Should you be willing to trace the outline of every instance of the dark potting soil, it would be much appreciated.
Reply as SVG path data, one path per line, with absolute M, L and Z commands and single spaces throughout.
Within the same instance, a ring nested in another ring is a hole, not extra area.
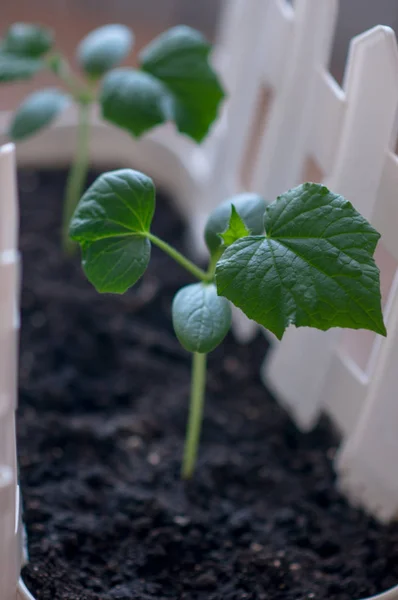
M 237 344 L 231 335 L 210 357 L 206 411 L 198 467 L 193 481 L 182 483 L 179 473 L 187 415 L 190 371 L 189 357 L 174 338 L 170 320 L 170 302 L 176 290 L 190 279 L 169 258 L 154 249 L 150 267 L 140 284 L 123 297 L 98 295 L 86 281 L 77 258 L 65 261 L 59 249 L 59 227 L 65 174 L 57 172 L 24 172 L 20 174 L 23 267 L 21 357 L 20 364 L 19 457 L 30 557 L 23 573 L 26 583 L 39 600 L 352 600 L 382 591 L 398 582 L 398 525 L 382 527 L 359 510 L 349 507 L 336 489 L 332 463 L 338 441 L 325 417 L 311 434 L 302 435 L 260 383 L 259 370 L 267 348 L 263 335 L 247 346 Z M 177 246 L 183 248 L 183 225 L 164 195 L 160 193 L 153 230 Z

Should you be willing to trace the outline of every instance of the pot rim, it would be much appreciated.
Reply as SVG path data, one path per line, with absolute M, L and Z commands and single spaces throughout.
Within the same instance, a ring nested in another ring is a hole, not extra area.
M 363 599 L 364 600 L 398 600 L 398 585 L 380 594 Z M 18 597 L 17 595 L 18 600 L 36 600 L 29 591 L 24 583 L 22 578 L 20 578 L 18 586 Z

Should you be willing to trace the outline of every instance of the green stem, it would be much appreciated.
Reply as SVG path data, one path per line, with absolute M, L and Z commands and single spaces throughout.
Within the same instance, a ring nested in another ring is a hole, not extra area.
M 207 273 L 202 269 L 198 267 L 174 248 L 161 239 L 151 233 L 147 233 L 146 236 L 151 242 L 157 246 L 171 257 L 184 268 L 198 279 L 204 282 L 211 282 L 213 278 Z
M 69 235 L 69 227 L 72 216 L 82 194 L 87 175 L 89 160 L 89 119 L 90 105 L 86 104 L 79 104 L 79 119 L 77 137 L 77 147 L 73 163 L 68 176 L 64 204 L 62 234 L 63 248 L 66 253 L 72 254 L 75 248 L 75 243 L 70 240 Z
M 193 353 L 192 362 L 191 397 L 190 404 L 188 426 L 184 454 L 182 470 L 182 479 L 188 479 L 192 477 L 195 467 L 201 431 L 204 402 L 205 393 L 207 354 L 199 353 Z
M 55 53 L 50 55 L 45 61 L 49 70 L 61 79 L 68 89 L 77 103 L 84 103 L 88 104 L 94 101 L 95 99 L 92 88 L 92 86 L 87 85 L 79 80 L 73 72 L 67 60 L 60 54 Z
M 207 272 L 209 277 L 213 280 L 215 276 L 216 269 L 218 260 L 222 256 L 224 249 L 225 248 L 220 248 L 215 254 L 211 256 Z

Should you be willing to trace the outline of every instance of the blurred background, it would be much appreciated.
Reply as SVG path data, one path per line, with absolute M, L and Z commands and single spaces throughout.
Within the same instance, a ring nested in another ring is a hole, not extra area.
M 1 0 L 0 34 L 12 23 L 18 21 L 36 22 L 52 27 L 56 33 L 58 47 L 68 54 L 73 61 L 73 50 L 78 42 L 87 32 L 96 27 L 111 22 L 120 22 L 132 27 L 136 35 L 136 52 L 163 30 L 173 25 L 183 23 L 198 28 L 211 40 L 215 39 L 217 28 L 217 21 L 223 4 L 233 0 Z M 336 78 L 341 83 L 350 38 L 355 35 L 377 24 L 391 25 L 398 32 L 398 0 L 340 0 L 339 20 L 330 69 Z M 50 75 L 35 78 L 34 83 L 15 84 L 2 87 L 0 95 L 0 109 L 12 109 L 32 88 L 51 83 Z M 267 0 L 245 0 L 249 2 L 264 2 Z M 133 56 L 129 62 L 135 62 Z
M 152 39 L 166 29 L 177 24 L 185 24 L 193 26 L 205 33 L 210 40 L 214 38 L 221 0 L 1 0 L 0 23 L 0 37 L 11 23 L 19 21 L 38 23 L 51 27 L 56 35 L 57 47 L 63 51 L 73 63 L 75 45 L 91 30 L 107 23 L 122 23 L 132 28 L 136 36 L 134 53 L 128 62 L 134 65 L 134 55 Z M 44 84 L 59 82 L 48 75 L 36 76 L 34 83 L 19 83 L 1 87 L 0 96 L 0 110 L 11 109 L 34 87 L 40 87 Z

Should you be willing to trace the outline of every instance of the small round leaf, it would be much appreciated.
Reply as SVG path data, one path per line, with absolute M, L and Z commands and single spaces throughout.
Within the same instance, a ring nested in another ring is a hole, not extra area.
M 215 349 L 223 340 L 231 325 L 231 310 L 229 302 L 224 298 L 218 296 L 216 288 L 213 284 L 198 283 L 189 285 L 181 289 L 175 296 L 172 307 L 173 326 L 178 339 L 184 348 L 191 352 L 207 353 Z
M 14 140 L 22 140 L 34 134 L 44 127 L 50 124 L 68 105 L 70 101 L 70 97 L 66 94 L 56 89 L 47 89 L 33 93 L 27 97 L 14 114 L 12 122 L 9 131 L 9 137 Z
M 82 246 L 83 267 L 88 279 L 100 292 L 123 293 L 135 283 L 145 272 L 150 258 L 151 244 L 145 235 L 149 230 L 155 207 L 155 188 L 152 180 L 142 173 L 128 169 L 121 169 L 116 171 L 105 173 L 94 182 L 83 196 L 71 220 L 70 229 L 70 236 Z
M 155 126 L 165 122 L 168 118 L 170 99 L 162 84 L 149 74 L 127 68 L 122 68 L 111 71 L 104 79 L 100 97 L 103 118 L 126 130 L 134 136 L 139 136 Z
M 187 26 L 176 26 L 163 33 L 152 41 L 140 54 L 140 63 L 142 70 L 150 74 L 163 84 L 172 98 L 170 119 L 175 122 L 179 131 L 186 134 L 197 142 L 201 142 L 206 136 L 211 126 L 218 114 L 220 105 L 225 95 L 224 91 L 218 76 L 212 67 L 210 60 L 211 47 L 201 33 Z
M 243 193 L 235 196 L 221 203 L 211 214 L 207 222 L 205 230 L 205 241 L 212 255 L 217 252 L 222 244 L 222 240 L 220 235 L 226 231 L 229 225 L 232 212 L 232 204 L 251 234 L 257 235 L 264 232 L 263 220 L 266 207 L 266 201 L 260 196 L 253 193 Z
M 84 271 L 88 279 L 100 293 L 106 293 L 123 294 L 138 281 L 145 271 L 149 263 L 151 251 L 151 245 L 148 239 L 137 235 L 101 239 L 92 243 L 82 244 L 82 263 Z
M 2 52 L 17 55 L 22 57 L 37 58 L 48 52 L 52 46 L 54 40 L 52 31 L 44 27 L 37 25 L 25 23 L 15 23 L 8 29 L 2 45 Z
M 28 58 L 8 53 L 0 52 L 0 83 L 12 82 L 17 81 L 27 80 L 33 77 L 38 72 L 44 68 L 44 63 L 38 59 Z
M 100 77 L 107 71 L 120 63 L 130 53 L 134 40 L 134 36 L 131 30 L 127 26 L 116 24 L 112 24 L 98 28 L 87 35 L 80 43 L 77 50 L 77 58 L 79 63 L 87 74 L 95 78 Z

